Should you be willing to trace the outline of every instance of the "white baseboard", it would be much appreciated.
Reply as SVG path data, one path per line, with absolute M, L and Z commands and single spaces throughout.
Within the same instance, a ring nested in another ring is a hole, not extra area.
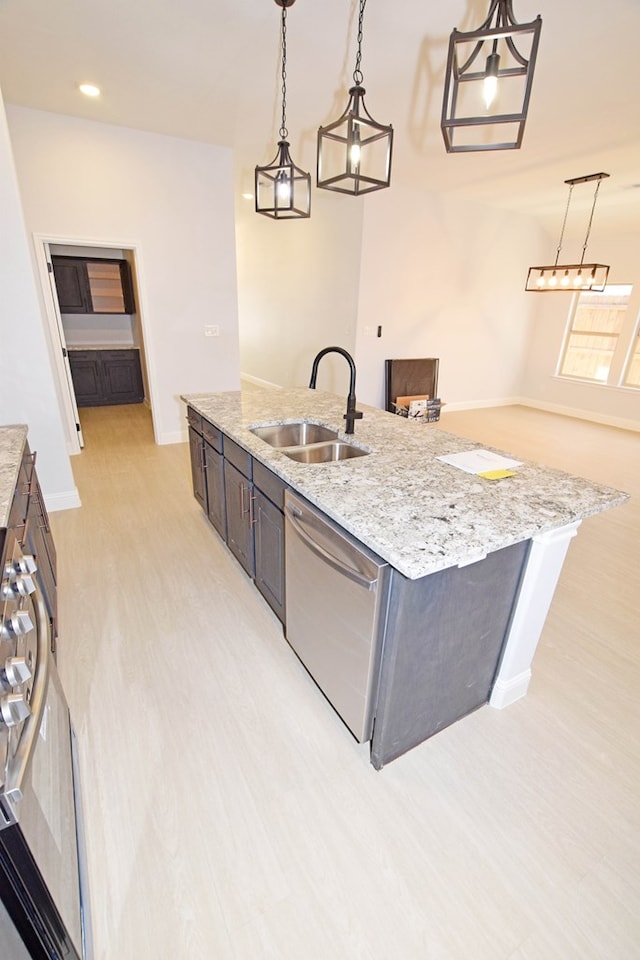
M 519 699 L 523 698 L 527 693 L 532 673 L 530 668 L 520 674 L 507 680 L 496 680 L 491 695 L 489 703 L 493 708 L 502 709 L 507 707 Z
M 441 411 L 441 416 L 449 412 L 504 406 L 517 405 L 524 403 L 520 398 L 500 398 L 498 399 L 489 399 L 477 401 L 469 401 L 453 402 L 445 401 Z
M 640 432 L 640 421 L 627 418 L 618 417 L 602 413 L 541 401 L 524 398 L 520 398 L 512 402 L 533 408 L 566 416 L 629 430 Z
M 45 505 L 48 512 L 55 512 L 70 509 L 77 508 L 82 505 L 78 490 L 74 486 L 73 490 L 51 495 L 45 496 Z
M 476 401 L 445 403 L 441 411 L 441 416 L 445 416 L 448 412 L 515 405 L 528 407 L 565 416 L 629 430 L 640 432 L 640 421 L 627 418 L 618 417 L 579 408 L 536 400 L 520 396 L 514 397 Z
M 280 385 L 274 383 L 254 376 L 246 373 L 240 373 L 240 380 L 261 387 L 273 389 L 283 389 Z
M 156 443 L 159 445 L 165 445 L 185 442 L 189 439 L 186 426 L 183 430 L 168 432 L 162 434 L 157 438 Z

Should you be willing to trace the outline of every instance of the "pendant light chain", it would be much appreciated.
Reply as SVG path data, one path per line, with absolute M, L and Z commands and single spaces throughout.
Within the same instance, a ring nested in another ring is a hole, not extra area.
M 282 11 L 281 42 L 282 54 L 282 68 L 281 72 L 282 78 L 282 119 L 279 133 L 281 140 L 286 140 L 288 136 L 288 131 L 286 125 L 286 25 L 287 7 L 283 4 Z
M 357 51 L 355 67 L 353 75 L 353 80 L 356 85 L 361 85 L 363 80 L 363 75 L 360 68 L 362 55 L 363 25 L 364 10 L 366 5 L 367 0 L 360 0 L 357 41 Z
M 599 190 L 602 181 L 598 180 L 595 190 L 593 202 L 589 221 L 581 258 L 581 264 L 583 263 L 591 230 L 594 213 Z
M 571 199 L 573 189 L 575 184 L 571 182 L 570 186 L 565 212 L 556 254 L 555 265 L 557 265 L 560 254 L 562 248 L 563 238 L 567 220 Z

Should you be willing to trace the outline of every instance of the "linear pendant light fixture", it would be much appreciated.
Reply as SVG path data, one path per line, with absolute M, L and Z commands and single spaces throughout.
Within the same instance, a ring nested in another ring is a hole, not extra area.
M 364 101 L 363 75 L 360 68 L 362 52 L 363 19 L 366 0 L 359 0 L 358 46 L 353 78 L 354 84 L 349 91 L 350 99 L 344 112 L 338 120 L 318 129 L 317 148 L 317 187 L 356 196 L 389 187 L 390 182 L 393 136 L 392 126 L 377 123 L 367 111 Z
M 286 24 L 287 8 L 293 5 L 296 0 L 275 0 L 276 4 L 282 8 L 281 23 L 281 40 L 282 114 L 277 154 L 271 163 L 265 166 L 255 166 L 255 208 L 256 212 L 275 219 L 309 218 L 310 214 L 311 190 L 311 175 L 295 165 L 290 155 L 286 122 Z
M 519 24 L 514 17 L 511 0 L 491 0 L 487 17 L 478 29 L 466 32 L 454 29 L 450 37 L 441 122 L 441 127 L 447 152 L 462 152 L 517 149 L 521 146 L 528 110 L 542 21 L 540 16 L 530 23 Z
M 606 173 L 598 173 L 571 179 L 565 181 L 569 186 L 569 193 L 554 265 L 534 266 L 529 269 L 525 290 L 531 292 L 548 292 L 586 290 L 597 292 L 604 290 L 610 269 L 608 265 L 584 262 L 601 180 L 610 176 Z M 582 256 L 579 264 L 558 264 L 574 185 L 596 181 L 593 202 L 582 252 Z

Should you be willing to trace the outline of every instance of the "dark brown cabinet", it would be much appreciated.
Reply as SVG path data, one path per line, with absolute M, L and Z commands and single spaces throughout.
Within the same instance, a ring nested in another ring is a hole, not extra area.
M 223 444 L 224 448 L 224 472 L 227 536 L 227 544 L 247 573 L 253 578 L 255 568 L 254 563 L 253 507 L 252 501 L 253 489 L 251 480 L 252 476 L 252 457 L 232 440 L 225 436 Z
M 132 348 L 113 350 L 69 350 L 69 362 L 78 407 L 116 404 L 137 403 L 144 401 L 144 392 L 139 349 Z
M 285 623 L 285 564 L 283 500 L 287 485 L 271 471 L 189 406 L 187 412 L 193 492 L 212 524 L 245 570 L 254 580 L 256 586 L 281 621 Z
M 190 450 L 190 457 L 192 480 L 192 487 L 194 496 L 206 513 L 207 509 L 207 500 L 205 474 L 204 440 L 202 434 L 202 417 L 190 408 L 188 408 L 188 430 Z
M 136 311 L 130 267 L 128 261 L 113 259 L 58 256 L 51 256 L 59 305 L 61 313 L 104 314 L 132 314 Z

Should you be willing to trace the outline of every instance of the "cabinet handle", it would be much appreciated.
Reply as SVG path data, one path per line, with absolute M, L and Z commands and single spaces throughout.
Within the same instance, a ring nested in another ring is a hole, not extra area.
M 254 526 L 257 522 L 257 518 L 255 515 L 254 505 L 257 499 L 255 495 L 249 495 L 249 526 Z

